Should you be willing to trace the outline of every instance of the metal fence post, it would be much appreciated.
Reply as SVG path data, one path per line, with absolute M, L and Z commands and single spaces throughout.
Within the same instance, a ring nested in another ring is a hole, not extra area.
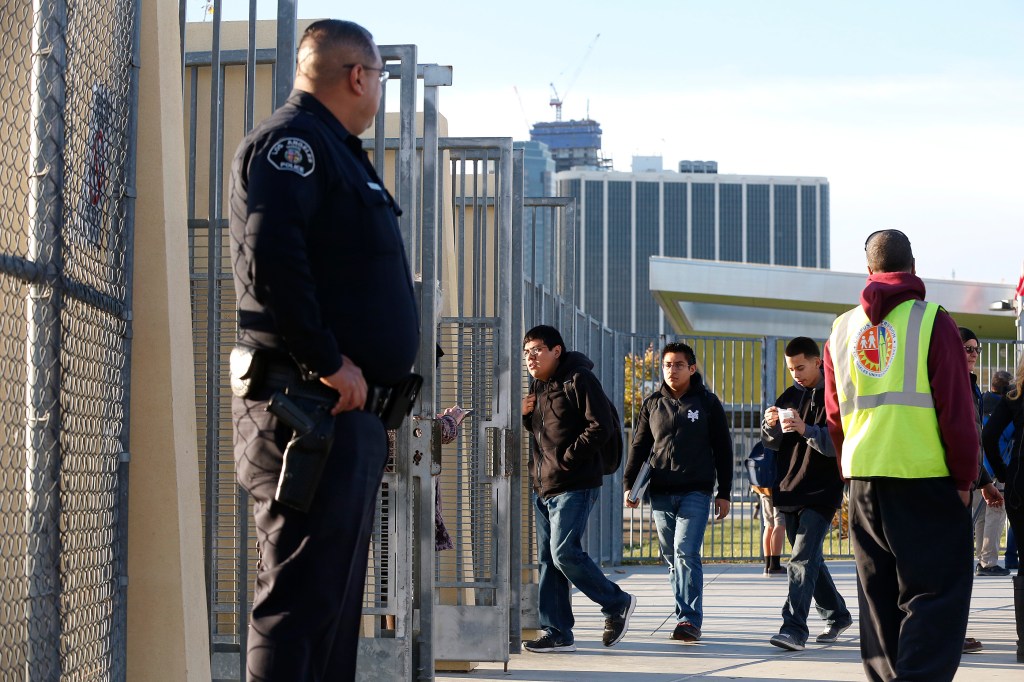
M 123 215 L 125 230 L 123 237 L 124 267 L 124 318 L 128 340 L 132 338 L 135 218 L 137 190 L 136 185 L 138 122 L 139 76 L 141 65 L 141 0 L 133 0 L 132 5 L 132 17 L 130 79 L 127 100 L 128 119 L 126 164 L 124 170 L 124 187 L 119 207 Z M 126 355 L 121 374 L 123 389 L 121 404 L 123 412 L 123 428 L 120 435 L 120 460 L 117 472 L 117 511 L 115 545 L 115 568 L 113 602 L 112 650 L 127 653 L 127 621 L 129 493 L 130 452 L 129 447 L 132 355 L 130 340 L 126 345 Z M 112 680 L 124 681 L 127 676 L 127 655 L 113 655 L 110 660 Z
M 25 605 L 28 630 L 26 657 L 26 679 L 49 680 L 60 677 L 60 486 L 61 450 L 60 365 L 62 291 L 59 286 L 64 257 L 62 236 L 64 171 L 68 14 L 65 0 L 35 0 L 33 9 L 31 110 L 32 122 L 30 181 L 28 213 L 30 218 L 29 259 L 40 267 L 41 277 L 30 284 L 27 301 L 26 474 L 26 529 L 30 540 L 25 549 L 25 568 L 29 583 Z
M 292 89 L 296 60 L 296 28 L 297 6 L 296 0 L 278 0 L 277 7 L 277 36 L 276 40 L 277 56 L 274 74 L 274 110 L 285 103 Z M 221 2 L 216 2 L 215 7 L 215 14 L 219 14 Z M 214 52 L 218 51 L 215 45 Z

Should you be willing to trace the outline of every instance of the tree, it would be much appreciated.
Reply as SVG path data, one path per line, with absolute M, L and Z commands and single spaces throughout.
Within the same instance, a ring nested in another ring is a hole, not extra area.
M 638 354 L 626 354 L 624 364 L 624 385 L 625 389 L 624 404 L 624 420 L 627 427 L 631 427 L 638 412 L 645 396 L 657 390 L 661 380 L 659 368 L 654 349 L 652 343 L 645 351 L 642 356 Z

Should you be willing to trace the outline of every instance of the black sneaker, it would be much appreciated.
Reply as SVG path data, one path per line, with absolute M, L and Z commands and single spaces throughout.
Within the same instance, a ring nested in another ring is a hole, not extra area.
M 975 575 L 984 577 L 987 576 L 996 576 L 1001 577 L 1010 575 L 1010 570 L 995 564 L 991 566 L 984 567 L 979 564 L 976 568 Z
M 608 647 L 613 646 L 619 642 L 627 632 L 630 618 L 636 606 L 637 599 L 634 595 L 628 594 L 629 601 L 619 616 L 605 618 L 605 625 L 602 638 L 603 646 Z
M 837 641 L 839 636 L 846 630 L 852 626 L 852 622 L 842 625 L 836 624 L 834 623 L 829 625 L 827 629 L 820 633 L 816 638 L 816 642 L 821 643 L 833 643 Z
M 804 644 L 799 642 L 791 635 L 787 633 L 780 633 L 770 638 L 770 644 L 771 644 L 777 647 L 791 651 L 801 651 L 805 648 Z
M 574 641 L 557 640 L 551 633 L 546 633 L 537 639 L 524 641 L 522 644 L 523 649 L 535 653 L 563 653 L 576 651 Z
M 700 629 L 688 621 L 678 622 L 675 627 L 671 636 L 673 640 L 688 642 L 698 642 L 701 638 L 702 634 Z

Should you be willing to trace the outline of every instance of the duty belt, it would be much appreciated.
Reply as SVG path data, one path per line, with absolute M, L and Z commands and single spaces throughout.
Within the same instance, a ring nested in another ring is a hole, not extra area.
M 337 401 L 339 392 L 316 379 L 305 379 L 297 366 L 289 360 L 285 361 L 274 358 L 267 360 L 263 370 L 263 383 L 266 388 L 275 391 L 283 390 L 287 388 L 293 391 L 297 390 L 328 398 Z M 391 392 L 392 388 L 367 383 L 367 397 L 362 409 L 379 415 Z

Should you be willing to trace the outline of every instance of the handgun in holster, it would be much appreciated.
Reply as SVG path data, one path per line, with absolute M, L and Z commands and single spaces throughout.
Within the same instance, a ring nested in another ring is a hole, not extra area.
M 311 506 L 333 443 L 335 417 L 329 413 L 336 401 L 320 391 L 308 392 L 289 387 L 283 391 L 278 391 L 271 397 L 267 409 L 295 432 L 283 452 L 283 463 L 274 499 L 280 503 L 306 513 Z

